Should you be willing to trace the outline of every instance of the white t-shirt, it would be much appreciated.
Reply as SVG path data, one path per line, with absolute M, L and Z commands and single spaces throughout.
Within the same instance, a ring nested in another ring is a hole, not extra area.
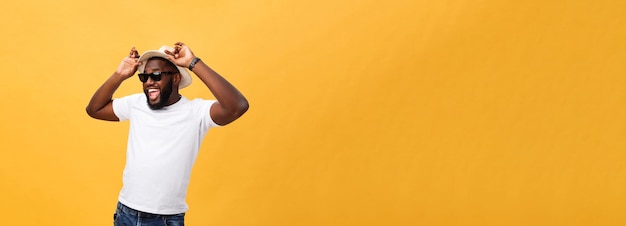
M 157 214 L 175 214 L 187 212 L 188 207 L 185 200 L 192 167 L 194 163 L 203 138 L 211 127 L 218 126 L 210 117 L 210 106 L 217 101 L 199 99 L 189 100 L 183 97 L 176 103 L 159 110 L 151 110 L 148 106 L 145 94 L 140 93 L 113 100 L 113 106 L 114 114 L 122 121 L 129 120 L 130 125 L 126 157 L 126 164 L 123 175 L 123 187 L 119 196 L 119 201 L 129 207 L 140 211 Z

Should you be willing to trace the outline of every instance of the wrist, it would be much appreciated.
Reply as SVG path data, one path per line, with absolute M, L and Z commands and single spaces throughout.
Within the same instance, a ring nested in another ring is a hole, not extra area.
M 197 57 L 194 57 L 188 67 L 188 68 L 191 72 L 196 65 L 201 59 Z
M 116 73 L 112 73 L 114 74 L 109 77 L 108 81 L 113 82 L 119 84 L 120 84 L 125 81 L 125 80 L 129 78 L 128 76 L 123 76 L 122 74 Z
M 114 72 L 114 74 L 112 76 L 113 78 L 118 79 L 123 81 L 124 80 L 132 76 L 132 75 L 129 76 L 118 72 Z

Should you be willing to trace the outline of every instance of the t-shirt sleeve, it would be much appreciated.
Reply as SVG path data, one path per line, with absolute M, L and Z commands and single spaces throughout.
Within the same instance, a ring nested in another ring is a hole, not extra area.
M 121 97 L 123 98 L 114 99 L 112 104 L 114 113 L 118 117 L 119 121 L 125 121 L 129 119 L 130 117 L 130 113 L 132 104 L 135 99 L 135 95 L 130 95 L 132 96 Z
M 195 100 L 199 105 L 198 112 L 201 116 L 201 118 L 202 126 L 207 130 L 212 127 L 221 127 L 221 126 L 214 122 L 210 115 L 210 110 L 213 104 L 217 102 L 216 100 L 205 100 L 197 99 Z

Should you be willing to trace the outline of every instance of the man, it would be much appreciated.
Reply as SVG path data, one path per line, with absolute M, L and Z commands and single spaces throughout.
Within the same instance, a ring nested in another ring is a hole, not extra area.
M 173 48 L 164 46 L 159 50 L 147 51 L 140 56 L 133 46 L 129 55 L 125 57 L 111 77 L 95 92 L 86 109 L 89 116 L 98 119 L 112 121 L 130 121 L 130 126 L 126 156 L 126 164 L 123 175 L 123 187 L 119 195 L 119 200 L 114 219 L 114 225 L 184 225 L 184 215 L 188 208 L 185 199 L 192 166 L 195 161 L 201 142 L 210 127 L 223 126 L 234 121 L 247 111 L 248 103 L 245 97 L 232 85 L 193 54 L 189 47 L 178 41 Z M 191 84 L 191 77 L 186 68 L 193 72 L 208 88 L 217 100 L 188 99 L 179 94 L 179 90 Z M 113 100 L 112 96 L 122 82 L 134 75 L 137 70 L 139 79 L 143 85 L 143 93 L 134 94 Z

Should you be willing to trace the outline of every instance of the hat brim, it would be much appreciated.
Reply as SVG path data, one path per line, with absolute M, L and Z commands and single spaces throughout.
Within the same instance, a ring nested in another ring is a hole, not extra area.
M 142 64 L 138 66 L 138 70 L 141 72 L 145 72 L 145 66 L 148 60 L 154 57 L 158 57 L 163 58 L 171 62 L 176 66 L 178 70 L 181 75 L 181 80 L 179 84 L 179 90 L 188 86 L 192 83 L 192 79 L 187 69 L 183 67 L 178 66 L 173 62 L 167 59 L 168 55 L 164 53 L 164 49 L 168 47 L 163 46 L 160 50 L 150 50 L 143 53 L 140 57 L 138 61 L 142 62 Z M 172 51 L 174 50 L 169 50 Z

